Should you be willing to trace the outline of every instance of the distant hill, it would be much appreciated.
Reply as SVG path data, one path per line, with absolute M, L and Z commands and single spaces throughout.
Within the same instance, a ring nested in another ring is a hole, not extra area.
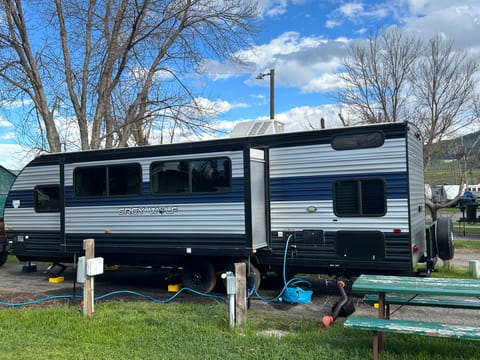
M 425 182 L 431 184 L 449 184 L 451 185 L 460 183 L 461 167 L 460 162 L 454 160 L 463 154 L 465 149 L 470 150 L 476 138 L 480 135 L 480 131 L 463 136 L 449 140 L 442 141 L 437 144 L 431 165 L 425 174 Z M 472 171 L 467 180 L 468 184 L 480 184 L 480 159 L 470 159 L 468 166 Z M 473 154 L 479 154 L 479 146 L 474 146 L 474 150 Z
M 480 135 L 480 131 L 476 131 L 478 132 L 468 134 L 454 139 L 448 140 L 444 140 L 436 144 L 435 154 L 434 152 L 433 160 L 452 160 L 460 154 L 463 154 L 463 150 L 466 149 L 470 150 L 472 147 L 474 142 Z M 474 147 L 474 154 L 478 154 L 480 149 L 479 144 Z

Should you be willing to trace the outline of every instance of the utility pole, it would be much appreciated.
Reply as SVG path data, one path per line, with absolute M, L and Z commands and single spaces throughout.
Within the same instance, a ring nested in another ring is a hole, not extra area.
M 275 110 L 274 112 L 274 107 L 275 77 L 275 70 L 273 69 L 269 69 L 271 70 L 267 73 L 261 73 L 257 75 L 256 79 L 262 79 L 266 76 L 270 76 L 270 119 L 274 121 Z

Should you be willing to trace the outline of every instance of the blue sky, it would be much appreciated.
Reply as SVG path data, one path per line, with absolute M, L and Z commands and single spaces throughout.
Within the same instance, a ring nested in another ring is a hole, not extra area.
M 333 74 L 339 69 L 339 62 L 352 41 L 368 37 L 370 32 L 384 26 L 397 25 L 417 32 L 427 37 L 439 33 L 454 40 L 457 46 L 468 50 L 477 57 L 480 53 L 480 0 L 410 0 L 364 1 L 312 0 L 260 0 L 262 15 L 260 22 L 262 30 L 254 40 L 253 48 L 242 50 L 237 54 L 250 65 L 245 67 L 209 60 L 205 62 L 202 75 L 191 78 L 201 99 L 205 104 L 213 104 L 217 112 L 216 119 L 226 131 L 237 121 L 246 120 L 267 119 L 269 115 L 269 77 L 257 81 L 256 75 L 275 69 L 275 117 L 284 123 L 287 131 L 303 130 L 318 125 L 321 117 L 325 118 L 328 128 L 338 125 L 338 109 L 331 95 L 341 86 Z M 27 161 L 25 154 L 15 143 L 15 127 L 4 117 L 0 117 L 0 165 L 14 169 L 21 168 Z

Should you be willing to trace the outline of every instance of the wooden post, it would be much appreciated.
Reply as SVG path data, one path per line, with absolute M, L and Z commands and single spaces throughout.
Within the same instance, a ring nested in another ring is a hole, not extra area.
M 235 315 L 237 325 L 241 329 L 243 329 L 246 323 L 246 312 L 247 308 L 246 289 L 246 264 L 242 262 L 243 263 L 235 263 L 234 266 L 235 270 L 236 288 L 236 303 L 235 307 L 236 317 Z
M 94 245 L 94 239 L 84 239 L 83 244 L 83 248 L 85 251 L 85 257 L 84 278 L 85 280 L 83 288 L 83 297 L 84 301 L 83 312 L 84 316 L 89 317 L 93 316 L 94 308 L 94 278 L 86 274 L 87 265 L 87 260 L 94 258 L 95 254 L 94 253 L 95 246 Z

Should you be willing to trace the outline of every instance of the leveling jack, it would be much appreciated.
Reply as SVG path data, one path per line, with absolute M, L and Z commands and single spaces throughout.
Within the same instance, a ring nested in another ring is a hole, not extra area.
M 328 327 L 339 317 L 346 317 L 355 312 L 355 307 L 352 300 L 348 299 L 345 289 L 345 285 L 346 285 L 344 281 L 338 280 L 337 282 L 337 286 L 339 290 L 341 296 L 340 300 L 336 302 L 332 309 L 332 314 L 324 315 L 321 322 L 317 323 L 317 326 L 324 328 Z
M 55 262 L 49 266 L 48 267 L 45 272 L 53 276 L 54 277 L 58 277 L 65 271 L 66 267 L 65 265 L 58 263 Z

